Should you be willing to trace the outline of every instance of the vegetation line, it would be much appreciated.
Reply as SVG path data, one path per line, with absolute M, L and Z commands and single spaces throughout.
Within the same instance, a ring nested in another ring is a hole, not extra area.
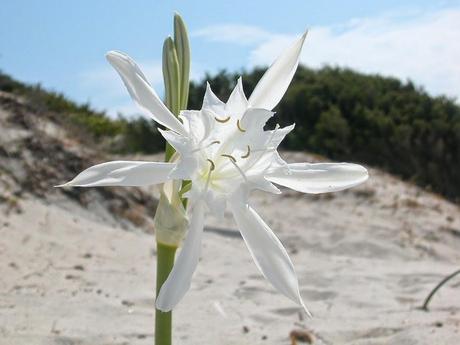
M 287 93 L 275 110 L 276 114 L 267 124 L 267 129 L 273 128 L 277 122 L 282 126 L 296 123 L 296 130 L 286 137 L 282 149 L 308 151 L 320 154 L 337 161 L 352 161 L 381 168 L 458 202 L 460 197 L 460 180 L 457 175 L 460 170 L 460 108 L 453 99 L 445 97 L 432 97 L 411 82 L 402 82 L 397 79 L 372 75 L 365 75 L 346 69 L 326 67 L 316 70 L 300 66 Z M 79 105 L 54 92 L 49 92 L 38 86 L 31 86 L 20 83 L 5 75 L 0 73 L 0 90 L 26 96 L 34 107 L 58 113 L 60 118 L 96 138 L 95 142 L 108 142 L 107 149 L 117 153 L 154 153 L 164 150 L 164 141 L 152 120 L 142 117 L 120 117 L 112 120 L 102 112 L 93 111 L 88 104 Z M 244 90 L 249 96 L 265 69 L 255 69 L 249 72 L 231 73 L 223 71 L 213 75 L 206 75 L 202 81 L 191 82 L 188 109 L 200 109 L 208 80 L 217 96 L 226 101 L 232 90 L 239 74 L 243 75 Z M 223 119 L 227 114 L 219 114 Z

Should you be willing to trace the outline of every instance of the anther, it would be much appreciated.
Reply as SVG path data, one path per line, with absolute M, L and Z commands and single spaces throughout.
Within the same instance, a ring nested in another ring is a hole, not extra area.
M 222 143 L 218 140 L 216 140 L 212 142 L 207 146 L 210 146 L 215 144 L 219 144 Z
M 231 117 L 229 116 L 223 119 L 217 118 L 219 117 L 214 117 L 216 121 L 221 123 L 225 123 L 229 121 Z
M 210 171 L 213 171 L 215 168 L 215 164 L 211 159 L 207 159 L 207 161 L 211 164 Z
M 236 160 L 232 155 L 226 154 L 221 154 L 221 156 L 226 157 L 230 159 L 234 162 L 236 162 Z
M 245 131 L 246 133 L 246 130 L 242 128 L 240 124 L 240 120 L 237 120 L 237 126 L 238 130 L 239 130 L 244 133 Z
M 247 145 L 247 153 L 244 155 L 240 157 L 244 159 L 249 157 L 251 150 L 249 145 Z

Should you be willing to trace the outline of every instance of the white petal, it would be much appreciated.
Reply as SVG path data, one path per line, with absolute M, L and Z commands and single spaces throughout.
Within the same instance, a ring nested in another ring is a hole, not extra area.
M 273 171 L 279 172 L 278 170 L 282 169 L 287 170 L 287 163 L 281 158 L 276 150 L 278 146 L 284 138 L 294 127 L 293 125 L 280 128 L 276 128 L 275 130 L 265 131 L 259 135 L 253 135 L 251 138 L 252 142 L 249 144 L 253 150 L 253 153 L 241 164 L 241 168 L 246 172 L 248 176 L 252 176 L 260 174 L 266 175 L 266 173 Z M 262 151 L 257 151 L 261 148 L 265 149 Z
M 304 33 L 300 39 L 298 40 L 280 56 L 275 61 L 267 70 L 255 88 L 249 99 L 249 105 L 252 107 L 263 108 L 271 110 L 278 104 L 286 91 L 295 73 L 299 62 L 299 58 L 307 33 Z
M 239 118 L 241 117 L 248 107 L 248 102 L 246 97 L 244 93 L 242 82 L 242 78 L 240 77 L 237 82 L 237 83 L 230 96 L 225 106 L 225 110 L 226 114 L 225 115 L 234 117 L 235 116 Z
M 292 263 L 284 247 L 269 227 L 250 206 L 242 202 L 243 197 L 237 196 L 230 200 L 229 204 L 238 227 L 257 266 L 268 281 L 280 292 L 293 301 L 301 306 L 308 312 L 301 298 L 296 274 Z
M 267 132 L 270 133 L 270 138 L 269 142 L 265 145 L 277 148 L 287 135 L 295 128 L 295 124 L 291 124 L 293 125 L 286 126 L 282 128 L 277 128 Z
M 281 191 L 273 184 L 269 181 L 262 175 L 256 175 L 252 176 L 247 176 L 247 178 L 248 188 L 253 189 L 257 189 L 268 192 L 269 193 L 277 194 L 281 194 Z
M 193 150 L 191 139 L 189 137 L 180 135 L 179 134 L 172 131 L 164 130 L 159 128 L 158 130 L 160 133 L 164 138 L 174 149 L 180 153 L 185 153 L 190 151 Z
M 223 114 L 225 111 L 225 103 L 222 102 L 213 92 L 209 83 L 207 83 L 206 90 L 203 102 L 202 109 L 205 109 L 210 110 L 216 113 L 217 114 Z
M 158 129 L 160 133 L 165 139 L 179 154 L 179 159 L 169 175 L 170 179 L 190 179 L 198 164 L 198 155 L 192 153 L 195 148 L 195 146 L 191 139 L 180 135 L 172 131 Z
M 119 74 L 132 98 L 143 111 L 143 112 L 152 117 L 155 121 L 164 126 L 181 134 L 185 135 L 185 131 L 179 120 L 171 113 L 158 96 L 150 85 L 138 66 L 136 64 L 129 56 L 121 52 L 111 51 L 106 54 L 106 58 Z
M 156 301 L 156 308 L 164 312 L 172 310 L 183 297 L 190 287 L 192 276 L 198 264 L 201 248 L 201 244 L 204 222 L 204 206 L 203 202 L 198 202 L 195 206 L 192 213 L 189 230 L 180 253 L 169 276 L 162 286 Z
M 362 166 L 357 164 L 347 163 L 318 163 L 314 164 L 308 163 L 296 163 L 292 164 L 288 164 L 289 171 L 276 170 L 270 173 L 265 178 L 277 184 L 282 185 L 300 192 L 313 194 L 320 193 L 340 191 L 360 184 L 368 179 L 368 171 Z
M 266 123 L 275 113 L 271 111 L 265 109 L 255 108 L 249 108 L 244 114 L 241 119 L 240 125 L 246 132 L 246 136 L 248 133 L 260 135 L 263 131 L 263 129 Z
M 211 111 L 204 109 L 199 111 L 193 110 L 187 110 L 181 111 L 180 116 L 179 116 L 183 123 L 184 128 L 187 130 L 189 137 L 194 139 L 197 144 L 202 141 L 208 137 L 212 129 L 215 122 Z
M 144 186 L 166 182 L 171 171 L 175 168 L 176 164 L 172 163 L 153 162 L 133 161 L 112 161 L 92 166 L 79 174 L 72 180 L 64 184 L 56 187 L 72 186 L 83 187 L 106 186 Z

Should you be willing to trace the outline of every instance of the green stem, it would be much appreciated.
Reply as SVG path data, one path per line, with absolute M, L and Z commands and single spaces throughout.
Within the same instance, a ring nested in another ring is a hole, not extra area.
M 157 266 L 156 289 L 156 295 L 158 296 L 161 287 L 166 280 L 173 267 L 174 263 L 175 253 L 177 248 L 157 242 Z M 157 309 L 156 308 L 155 321 L 155 345 L 171 345 L 172 341 L 172 312 L 163 312 Z
M 169 162 L 174 154 L 175 152 L 174 148 L 168 143 L 166 143 L 165 154 L 165 162 Z

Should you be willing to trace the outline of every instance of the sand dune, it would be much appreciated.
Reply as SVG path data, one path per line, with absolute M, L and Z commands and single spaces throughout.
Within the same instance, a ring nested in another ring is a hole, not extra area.
M 349 191 L 318 196 L 307 196 L 283 189 L 283 195 L 252 194 L 253 205 L 281 239 L 291 256 L 299 276 L 302 296 L 315 317 L 309 319 L 291 302 L 273 290 L 257 270 L 228 213 L 223 222 L 210 218 L 207 224 L 201 261 L 189 292 L 175 311 L 175 344 L 221 344 L 225 345 L 290 344 L 289 334 L 293 329 L 308 333 L 315 344 L 457 344 L 460 337 L 460 279 L 453 280 L 432 299 L 430 313 L 418 309 L 432 287 L 444 276 L 460 267 L 460 209 L 442 198 L 377 170 L 370 169 L 371 179 L 365 184 Z M 155 260 L 154 236 L 151 222 L 157 190 L 107 188 L 95 190 L 56 190 L 50 186 L 100 159 L 106 159 L 86 149 L 76 149 L 76 143 L 49 120 L 46 126 L 34 121 L 19 124 L 12 120 L 21 107 L 15 101 L 0 108 L 0 216 L 0 345 L 58 344 L 63 345 L 153 344 Z M 40 135 L 44 147 L 55 144 L 47 169 L 41 165 L 47 154 L 35 155 L 29 140 Z M 301 153 L 284 153 L 287 161 L 312 161 L 314 157 Z M 69 156 L 74 160 L 73 164 L 63 163 Z

